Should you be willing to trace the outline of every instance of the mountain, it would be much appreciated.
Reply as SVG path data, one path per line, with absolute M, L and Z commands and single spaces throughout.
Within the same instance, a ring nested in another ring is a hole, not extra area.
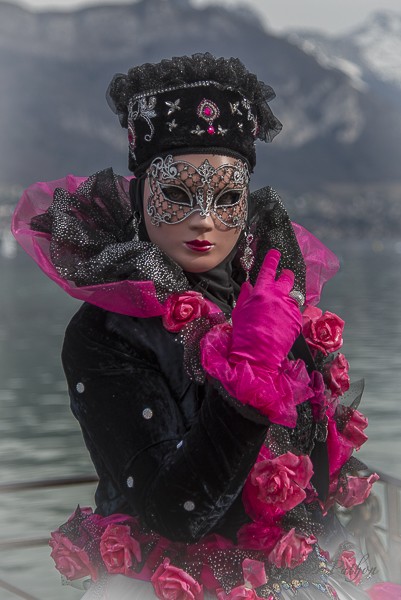
M 337 68 L 350 76 L 359 89 L 370 89 L 381 95 L 392 96 L 395 102 L 401 105 L 401 12 L 385 10 L 372 13 L 361 25 L 340 36 L 327 36 L 315 31 L 300 30 L 290 34 L 288 39 L 306 52 L 314 56 L 320 64 Z
M 381 197 L 396 197 L 401 181 L 399 166 L 401 159 L 401 107 L 389 94 L 384 95 L 368 81 L 365 69 L 360 62 L 351 60 L 352 52 L 361 56 L 362 50 L 353 46 L 348 57 L 336 54 L 316 36 L 279 36 L 265 30 L 253 12 L 229 10 L 220 6 L 194 7 L 189 0 L 141 0 L 130 5 L 92 7 L 63 13 L 56 11 L 35 12 L 0 1 L 0 75 L 3 92 L 0 96 L 0 188 L 5 189 L 37 180 L 56 179 L 69 172 L 84 175 L 111 165 L 120 173 L 127 173 L 126 131 L 120 128 L 116 117 L 107 106 L 103 95 L 114 72 L 126 72 L 130 66 L 177 55 L 208 51 L 220 56 L 239 56 L 250 70 L 272 85 L 278 95 L 271 107 L 284 124 L 284 130 L 271 145 L 260 144 L 253 186 L 258 187 L 269 183 L 292 198 L 308 197 L 306 204 L 316 212 L 322 197 L 349 204 L 350 196 L 361 198 L 375 188 Z M 368 37 L 361 28 L 360 47 Z

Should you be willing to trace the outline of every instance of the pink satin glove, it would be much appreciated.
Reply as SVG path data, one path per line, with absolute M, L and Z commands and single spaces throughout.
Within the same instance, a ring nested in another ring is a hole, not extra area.
M 286 358 L 301 330 L 302 318 L 297 302 L 289 294 L 293 287 L 294 279 L 294 273 L 287 269 L 282 270 L 280 276 L 276 279 L 277 269 L 281 255 L 279 251 L 272 249 L 267 253 L 254 286 L 247 282 L 243 284 L 235 308 L 232 313 L 232 342 L 229 361 L 235 363 L 246 361 L 253 366 L 273 372 L 277 372 L 282 362 Z

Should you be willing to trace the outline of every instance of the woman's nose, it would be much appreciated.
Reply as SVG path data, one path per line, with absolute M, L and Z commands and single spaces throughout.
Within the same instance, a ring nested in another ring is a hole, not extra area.
M 214 227 L 214 222 L 211 214 L 209 213 L 206 215 L 202 215 L 200 211 L 196 211 L 191 215 L 190 219 L 189 228 L 193 230 L 208 231 L 212 230 Z

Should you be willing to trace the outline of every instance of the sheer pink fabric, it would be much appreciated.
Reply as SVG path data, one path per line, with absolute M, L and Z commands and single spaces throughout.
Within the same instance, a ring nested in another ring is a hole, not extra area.
M 65 178 L 49 182 L 38 182 L 29 187 L 24 193 L 16 208 L 12 223 L 12 232 L 19 243 L 44 272 L 48 276 L 73 297 L 96 305 L 114 312 L 141 317 L 151 317 L 163 314 L 164 310 L 157 298 L 153 281 L 120 281 L 104 284 L 77 287 L 73 282 L 63 279 L 56 270 L 50 258 L 49 245 L 49 237 L 45 234 L 32 230 L 30 226 L 31 219 L 35 216 L 46 212 L 53 200 L 54 190 L 59 187 L 65 189 L 72 194 L 88 178 L 69 175 Z M 309 232 L 299 225 L 293 224 L 296 235 L 306 262 L 307 270 L 307 304 L 317 304 L 323 285 L 338 271 L 338 261 L 334 254 Z
M 34 260 L 47 276 L 54 281 L 71 296 L 80 300 L 94 304 L 104 309 L 123 314 L 140 317 L 149 317 L 158 316 L 164 313 L 164 308 L 157 298 L 153 281 L 120 281 L 104 284 L 78 287 L 71 281 L 63 279 L 56 270 L 50 258 L 50 237 L 46 234 L 32 230 L 30 226 L 31 219 L 35 216 L 46 212 L 52 202 L 54 190 L 58 187 L 65 189 L 70 193 L 74 193 L 80 184 L 84 182 L 87 178 L 68 175 L 66 178 L 46 183 L 39 182 L 32 185 L 25 191 L 15 210 L 12 223 L 12 233 L 23 248 Z
M 293 222 L 292 224 L 306 264 L 306 304 L 311 305 L 315 305 L 319 302 L 323 286 L 329 280 L 336 274 L 339 269 L 339 261 L 335 254 L 330 250 L 317 238 L 311 233 L 299 224 Z

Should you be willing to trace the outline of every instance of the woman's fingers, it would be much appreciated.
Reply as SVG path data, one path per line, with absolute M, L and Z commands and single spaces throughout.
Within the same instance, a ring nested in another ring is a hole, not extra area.
M 270 283 L 275 280 L 276 276 L 277 268 L 280 260 L 281 254 L 278 250 L 274 249 L 270 249 L 267 253 L 264 260 L 258 275 L 255 285 L 255 290 L 261 291 L 265 285 Z
M 289 269 L 283 269 L 280 274 L 276 279 L 278 265 L 282 254 L 277 249 L 271 249 L 266 255 L 255 284 L 255 290 L 262 291 L 265 286 L 270 284 L 275 281 L 280 284 L 280 288 L 286 293 L 289 293 L 293 288 L 295 276 L 293 272 Z
M 280 275 L 277 280 L 280 284 L 280 285 L 283 290 L 283 292 L 289 294 L 292 289 L 293 289 L 295 276 L 293 272 L 289 269 L 283 269 Z
M 236 302 L 236 305 L 233 311 L 237 311 L 241 308 L 252 293 L 253 289 L 253 287 L 249 281 L 242 284 L 238 298 Z

